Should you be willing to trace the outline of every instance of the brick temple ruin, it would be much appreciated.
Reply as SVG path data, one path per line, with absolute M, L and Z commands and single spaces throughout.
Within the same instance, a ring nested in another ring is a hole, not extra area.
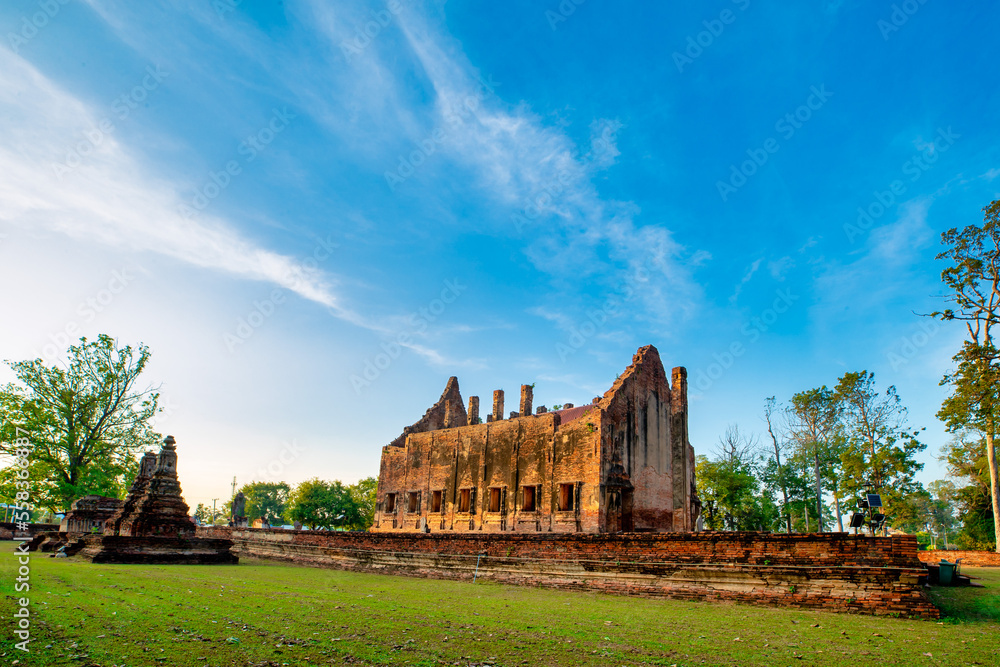
M 40 534 L 29 543 L 29 550 L 52 551 L 61 549 L 67 556 L 77 556 L 95 563 L 196 564 L 236 564 L 239 558 L 231 553 L 232 541 L 225 538 L 206 538 L 196 536 L 196 525 L 183 498 L 177 472 L 176 440 L 171 436 L 166 436 L 159 453 L 147 452 L 140 461 L 139 469 L 126 498 L 104 522 L 100 534 L 81 534 L 67 531 Z M 80 518 L 93 519 L 93 511 Z
M 71 504 L 71 508 L 60 523 L 59 532 L 70 534 L 87 534 L 95 532 L 103 532 L 106 521 L 122 508 L 123 501 L 119 499 L 97 495 L 88 495 L 77 499 Z
M 382 451 L 373 531 L 568 533 L 667 532 L 694 531 L 701 506 L 695 490 L 693 449 L 688 440 L 687 370 L 676 366 L 668 379 L 655 346 L 640 347 L 629 366 L 606 393 L 588 405 L 549 411 L 542 405 L 532 414 L 532 385 L 522 385 L 519 408 L 504 419 L 504 391 L 494 391 L 492 411 L 483 423 L 479 417 L 479 397 L 471 396 L 465 409 L 456 377 L 451 377 L 439 401 Z
M 727 601 L 868 614 L 937 619 L 939 613 L 922 590 L 927 571 L 918 559 L 915 536 L 871 537 L 837 533 L 803 534 L 695 531 L 700 506 L 694 487 L 694 453 L 689 443 L 686 372 L 674 367 L 669 382 L 655 347 L 645 346 L 605 395 L 582 407 L 532 411 L 532 386 L 522 386 L 519 409 L 504 420 L 503 391 L 495 391 L 492 412 L 481 423 L 478 397 L 470 397 L 466 410 L 454 376 L 438 402 L 382 451 L 374 527 L 368 532 L 288 530 L 213 526 L 198 529 L 201 537 L 233 539 L 233 552 L 241 556 L 363 572 L 526 585 L 676 599 Z

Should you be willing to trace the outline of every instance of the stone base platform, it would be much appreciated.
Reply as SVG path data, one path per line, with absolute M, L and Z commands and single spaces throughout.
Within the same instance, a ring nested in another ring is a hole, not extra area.
M 124 564 L 237 564 L 239 559 L 231 551 L 233 544 L 232 539 L 214 538 L 189 538 L 135 537 L 100 535 L 88 535 L 80 539 L 82 548 L 73 555 L 93 563 Z
M 589 534 L 441 534 L 266 530 L 217 527 L 199 529 L 199 536 L 234 539 L 234 551 L 241 556 L 365 572 L 447 579 L 472 580 L 673 599 L 724 601 L 817 610 L 934 619 L 940 612 L 928 599 L 922 586 L 928 571 L 917 558 L 917 538 L 908 535 L 878 538 L 837 533 L 809 534 L 782 534 L 733 532 Z

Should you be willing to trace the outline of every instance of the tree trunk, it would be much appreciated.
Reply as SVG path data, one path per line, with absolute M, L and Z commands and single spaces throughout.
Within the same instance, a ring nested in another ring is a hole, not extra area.
M 998 467 L 995 450 L 994 436 L 991 428 L 986 431 L 986 442 L 987 458 L 990 478 L 993 518 L 995 534 L 996 552 L 1000 554 L 1000 479 L 998 479 Z
M 839 532 L 844 532 L 844 529 L 842 521 L 842 515 L 840 501 L 838 491 L 835 489 L 833 493 L 834 497 L 837 523 Z
M 820 467 L 818 450 L 818 446 L 814 442 L 814 467 L 817 502 L 817 521 L 818 527 L 817 532 L 823 533 L 822 512 L 822 493 L 820 475 Z
M 780 458 L 780 449 L 778 445 L 777 440 L 770 423 L 770 417 L 768 412 L 768 431 L 771 436 L 774 449 L 779 478 L 781 485 L 784 507 L 784 511 L 788 534 L 793 533 L 792 526 L 791 511 L 789 507 L 787 488 L 783 474 L 782 464 Z

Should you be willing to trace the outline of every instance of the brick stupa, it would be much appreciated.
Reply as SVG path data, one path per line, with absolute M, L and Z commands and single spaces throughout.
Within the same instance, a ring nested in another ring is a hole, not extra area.
M 158 455 L 145 454 L 140 464 L 140 469 L 121 510 L 110 519 L 105 526 L 104 534 L 131 537 L 156 537 L 183 538 L 195 536 L 196 525 L 189 513 L 189 507 L 183 499 L 177 473 L 177 458 L 175 438 L 167 436 Z
M 231 553 L 232 541 L 227 539 L 208 539 L 195 537 L 196 524 L 188 514 L 189 508 L 182 496 L 177 473 L 176 440 L 171 436 L 166 436 L 159 454 L 146 453 L 140 463 L 140 469 L 121 508 L 105 523 L 103 535 L 95 535 L 86 537 L 77 555 L 96 563 L 199 564 L 235 564 L 239 559 Z
M 107 535 L 120 535 L 124 519 L 133 515 L 136 504 L 145 494 L 148 488 L 150 480 L 157 467 L 157 455 L 152 452 L 146 452 L 140 462 L 139 470 L 129 490 L 125 500 L 117 511 L 104 524 L 103 533 Z

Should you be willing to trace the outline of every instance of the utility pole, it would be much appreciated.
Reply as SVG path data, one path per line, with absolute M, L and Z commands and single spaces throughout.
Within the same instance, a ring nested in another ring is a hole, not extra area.
M 214 499 L 213 500 L 213 506 L 212 523 L 214 524 L 217 515 L 216 514 L 216 503 L 218 499 L 218 498 Z

